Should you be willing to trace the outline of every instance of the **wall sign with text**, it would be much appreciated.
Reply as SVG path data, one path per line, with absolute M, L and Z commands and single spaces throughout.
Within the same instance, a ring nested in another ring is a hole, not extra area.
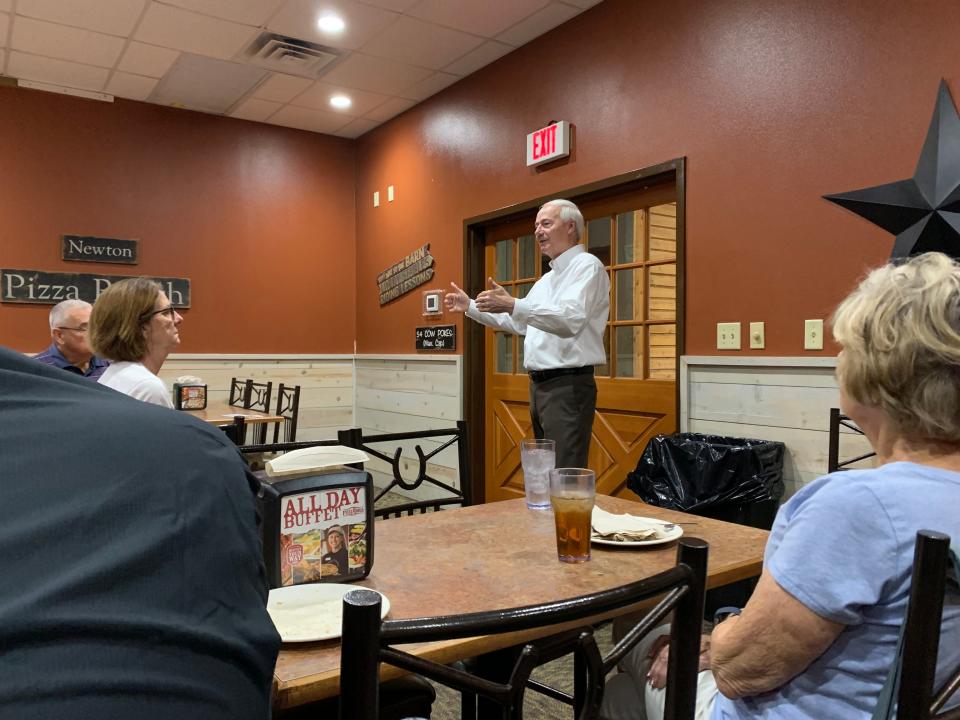
M 124 264 L 137 264 L 139 259 L 138 247 L 140 242 L 135 239 L 121 239 L 71 235 L 62 235 L 62 260 L 69 261 L 113 263 Z
M 536 166 L 561 158 L 569 156 L 570 152 L 570 124 L 566 121 L 560 121 L 528 134 L 526 138 L 526 163 L 527 167 Z
M 416 350 L 436 351 L 443 350 L 456 350 L 456 325 L 437 325 L 435 326 L 428 326 L 416 327 L 415 344 L 416 342 Z
M 430 245 L 429 242 L 379 274 L 377 280 L 380 296 L 379 302 L 381 306 L 391 301 L 429 281 L 434 275 L 434 258 L 429 252 Z
M 48 272 L 37 270 L 0 269 L 0 302 L 53 305 L 68 299 L 78 299 L 93 303 L 105 289 L 115 282 L 137 276 L 127 276 Z M 153 277 L 161 285 L 172 305 L 179 308 L 191 307 L 190 280 L 183 278 Z

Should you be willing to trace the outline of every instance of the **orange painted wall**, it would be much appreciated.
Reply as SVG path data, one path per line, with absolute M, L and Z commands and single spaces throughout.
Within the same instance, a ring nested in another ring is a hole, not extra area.
M 376 274 L 426 241 L 436 258 L 435 288 L 462 279 L 463 219 L 681 156 L 687 156 L 687 354 L 715 354 L 715 323 L 722 321 L 766 321 L 766 355 L 820 354 L 803 350 L 803 319 L 826 318 L 866 268 L 882 263 L 892 250 L 893 236 L 820 198 L 824 195 L 911 177 L 930 119 L 940 78 L 945 77 L 960 100 L 960 56 L 957 52 L 960 5 L 952 0 L 881 2 L 874 0 L 608 0 L 360 139 L 357 152 L 358 348 L 360 352 L 412 352 L 414 327 L 422 323 L 419 291 L 380 309 L 375 285 Z M 576 127 L 575 157 L 567 164 L 541 173 L 524 167 L 524 136 L 554 119 L 568 119 Z M 371 196 L 394 183 L 398 199 L 374 210 Z
M 0 89 L 0 267 L 123 275 L 134 274 L 186 277 L 192 280 L 192 307 L 184 312 L 181 352 L 216 353 L 352 353 L 355 331 L 354 142 L 301 131 L 119 100 L 110 104 L 6 87 Z M 136 266 L 66 262 L 60 261 L 60 235 L 65 233 L 140 239 L 141 263 Z M 0 303 L 0 344 L 22 351 L 39 351 L 49 344 L 48 306 L 29 306 Z

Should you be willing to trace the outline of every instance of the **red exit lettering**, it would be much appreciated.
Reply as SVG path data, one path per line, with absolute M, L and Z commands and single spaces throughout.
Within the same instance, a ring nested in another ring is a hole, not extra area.
M 557 125 L 551 125 L 538 131 L 533 134 L 533 159 L 536 160 L 544 157 L 556 152 L 556 133 Z

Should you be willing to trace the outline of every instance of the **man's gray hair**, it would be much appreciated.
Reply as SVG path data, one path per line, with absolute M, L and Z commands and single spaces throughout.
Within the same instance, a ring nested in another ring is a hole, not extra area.
M 51 330 L 55 328 L 60 327 L 66 322 L 69 315 L 74 309 L 84 307 L 91 308 L 91 304 L 85 301 L 77 299 L 69 299 L 59 303 L 52 308 L 49 315 L 49 322 Z
M 560 219 L 564 222 L 573 221 L 575 225 L 577 242 L 582 239 L 584 232 L 584 220 L 582 214 L 577 206 L 571 201 L 564 199 L 553 199 L 543 204 L 540 209 L 552 206 L 560 208 Z

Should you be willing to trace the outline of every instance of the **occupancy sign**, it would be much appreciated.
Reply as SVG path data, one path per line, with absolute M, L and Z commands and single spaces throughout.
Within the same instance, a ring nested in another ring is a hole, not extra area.
M 436 325 L 434 326 L 428 326 L 416 327 L 416 349 L 429 351 L 450 350 L 456 350 L 456 325 Z

